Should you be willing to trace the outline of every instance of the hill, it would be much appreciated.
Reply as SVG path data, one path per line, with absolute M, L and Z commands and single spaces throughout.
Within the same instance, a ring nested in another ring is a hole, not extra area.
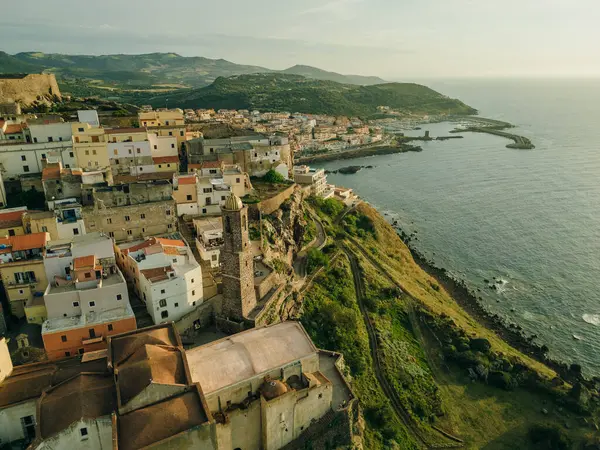
M 326 71 L 315 67 L 303 65 L 296 65 L 280 72 L 286 74 L 299 75 L 308 78 L 330 81 L 347 84 L 366 85 L 382 84 L 387 82 L 378 77 L 372 76 L 348 75 L 343 75 L 338 73 Z
M 162 106 L 167 99 L 169 105 L 185 108 L 201 108 L 205 107 L 239 109 L 251 109 L 336 115 L 367 116 L 377 113 L 377 106 L 386 105 L 409 114 L 455 114 L 475 114 L 477 111 L 458 100 L 449 98 L 425 86 L 409 83 L 390 83 L 367 86 L 359 86 L 311 79 L 296 75 L 268 74 L 252 74 L 217 79 L 212 85 L 203 88 L 184 90 L 156 96 L 147 100 L 151 105 Z
M 30 73 L 48 71 L 54 73 L 62 83 L 71 83 L 75 80 L 85 80 L 90 87 L 96 86 L 102 88 L 156 88 L 167 87 L 171 88 L 186 87 L 196 88 L 209 85 L 219 77 L 227 77 L 244 74 L 263 73 L 278 73 L 278 71 L 258 66 L 237 64 L 221 59 L 212 59 L 201 57 L 186 57 L 173 53 L 156 53 L 133 55 L 122 54 L 104 55 L 73 55 L 36 52 L 24 52 L 11 55 L 0 51 L 0 73 L 26 72 Z M 385 82 L 377 77 L 366 77 L 354 75 L 343 75 L 308 66 L 295 66 L 281 72 L 289 74 L 296 74 L 311 78 L 353 84 L 366 85 Z

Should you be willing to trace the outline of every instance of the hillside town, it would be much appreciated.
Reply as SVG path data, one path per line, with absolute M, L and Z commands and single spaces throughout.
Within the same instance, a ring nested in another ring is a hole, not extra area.
M 351 190 L 329 184 L 324 170 L 294 164 L 295 154 L 316 149 L 333 151 L 382 140 L 380 129 L 371 129 L 357 119 L 223 110 L 142 109 L 135 118 L 136 127 L 105 126 L 97 110 L 79 110 L 70 122 L 57 115 L 23 114 L 17 104 L 3 104 L 0 116 L 0 268 L 2 284 L 0 315 L 0 445 L 38 449 L 81 448 L 178 448 L 183 445 L 201 449 L 283 448 L 318 432 L 331 442 L 349 441 L 354 397 L 344 377 L 343 356 L 317 349 L 298 321 L 285 321 L 291 314 L 275 314 L 307 280 L 305 270 L 294 270 L 307 243 L 286 233 L 306 224 L 307 214 L 293 209 L 307 197 L 337 198 L 350 206 L 355 198 Z M 235 136 L 210 140 L 193 126 L 198 123 L 225 125 L 235 130 Z M 279 213 L 283 207 L 290 209 L 288 227 L 277 230 L 262 217 Z M 334 419 L 346 425 L 322 433 Z M 315 237 L 308 245 L 324 245 Z

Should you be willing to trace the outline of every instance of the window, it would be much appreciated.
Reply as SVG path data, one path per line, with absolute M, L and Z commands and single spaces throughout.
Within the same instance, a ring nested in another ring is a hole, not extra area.
M 14 229 L 9 229 L 8 234 L 10 236 L 15 236 L 15 232 Z
M 171 146 L 171 148 L 175 148 L 175 144 L 172 143 Z
M 171 215 L 171 210 L 166 210 L 166 214 L 167 216 Z
M 26 156 L 25 155 L 21 155 L 21 159 L 22 161 L 26 161 Z
M 196 303 L 194 300 L 192 304 L 194 307 L 196 304 Z
M 97 152 L 94 148 L 92 151 L 93 156 L 94 155 L 98 154 L 97 153 Z
M 115 164 L 119 165 L 117 164 L 119 164 L 119 159 L 115 159 Z
M 157 145 L 155 145 L 152 147 L 156 150 L 157 149 Z
M 195 290 L 192 290 L 192 296 L 195 296 Z
M 107 224 L 112 224 L 112 218 L 107 218 L 106 221 Z
M 203 214 L 206 214 L 207 213 L 207 209 L 205 208 L 203 208 L 202 211 Z
M 143 171 L 143 167 L 139 167 L 139 171 Z
M 173 134 L 170 130 L 168 134 L 170 136 L 172 136 Z
M 136 151 L 137 154 L 140 154 L 141 153 L 141 149 L 139 148 L 137 148 Z
M 175 302 L 174 307 L 178 307 L 179 305 L 180 304 L 176 303 Z
M 127 235 L 131 236 L 132 234 L 132 230 L 127 230 Z
M 214 254 L 212 256 L 212 261 L 216 261 L 217 260 L 217 256 L 218 255 Z
M 171 164 L 167 164 L 167 167 L 170 168 L 171 166 Z
M 224 201 L 226 200 L 226 196 L 221 196 L 221 200 Z
M 88 434 L 88 431 L 86 427 L 84 427 L 80 429 L 80 434 L 82 438 L 87 438 Z
M 236 183 L 240 183 L 241 179 L 240 181 L 240 178 L 236 178 Z
M 73 228 L 73 235 L 79 235 L 79 229 L 77 228 Z
M 210 193 L 212 192 L 212 188 L 203 188 L 203 193 Z
M 74 152 L 69 152 L 69 155 L 72 159 L 74 156 Z
M 63 138 L 61 137 L 59 137 L 59 141 L 63 141 Z
M 191 283 L 194 283 L 194 279 L 191 279 Z
M 110 231 L 108 234 L 110 238 L 114 238 L 114 232 Z
M 132 149 L 130 149 L 132 148 L 128 149 L 128 154 L 130 154 L 131 155 L 132 153 Z
M 117 300 L 122 300 L 122 294 L 117 294 L 116 297 Z
M 173 263 L 177 263 L 177 258 L 173 258 L 172 262 L 173 260 Z
M 65 335 L 61 335 L 61 342 L 67 342 L 67 336 Z
M 157 166 L 160 168 L 162 168 L 162 165 L 160 164 Z
M 22 294 L 20 295 L 24 294 L 24 290 L 20 289 L 19 290 L 19 294 Z
M 46 155 L 46 154 L 41 154 L 41 159 L 45 160 L 46 158 L 47 160 Z
M 84 352 L 84 348 L 80 348 L 79 350 L 78 348 L 78 353 L 81 354 L 85 353 Z
M 71 304 L 73 304 L 73 307 L 79 307 L 79 302 L 77 301 L 75 301 Z
M 89 155 L 89 153 L 90 155 L 89 150 L 85 150 L 85 155 Z
M 70 355 L 71 355 L 69 351 L 66 351 L 65 354 L 66 357 L 70 357 Z
M 165 294 L 166 291 L 163 289 L 159 292 L 162 294 Z
M 180 136 L 183 137 L 184 135 L 184 131 L 180 131 Z
M 168 318 L 168 312 L 167 310 L 163 310 L 161 313 L 161 318 L 166 319 L 164 318 Z
M 80 132 L 84 132 L 84 128 L 78 128 L 79 133 Z
M 186 197 L 187 200 L 192 200 L 192 195 L 188 194 Z
M 70 168 L 70 164 L 65 164 L 65 168 Z
M 169 121 L 166 121 L 165 124 L 167 127 L 169 125 Z
M 91 274 L 88 272 L 86 273 L 85 274 L 85 278 L 91 278 Z
M 125 221 L 130 221 L 130 216 L 126 215 L 124 218 L 125 218 Z
M 35 137 L 33 138 L 34 142 L 35 143 L 39 142 L 38 141 L 37 137 Z
M 95 301 L 90 301 L 89 303 L 89 307 L 95 307 Z
M 172 229 L 172 224 L 168 224 L 167 227 L 168 229 Z
M 95 329 L 91 328 L 90 330 L 89 328 L 89 338 L 92 339 L 96 338 L 96 336 Z
M 108 324 L 108 331 L 113 331 L 113 326 L 112 324 Z
M 28 165 L 24 165 L 26 166 L 23 166 L 23 171 L 25 172 L 29 172 L 30 170 Z
M 97 161 L 94 162 L 95 166 L 99 166 L 99 162 Z
M 143 219 L 147 218 L 146 217 L 145 213 L 141 213 L 143 214 L 140 214 L 140 218 Z

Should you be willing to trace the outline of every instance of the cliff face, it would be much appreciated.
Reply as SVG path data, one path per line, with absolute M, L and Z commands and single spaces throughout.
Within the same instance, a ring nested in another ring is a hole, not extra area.
M 16 102 L 24 106 L 43 103 L 48 104 L 61 100 L 61 94 L 54 74 L 28 74 L 26 75 L 0 75 L 0 103 Z

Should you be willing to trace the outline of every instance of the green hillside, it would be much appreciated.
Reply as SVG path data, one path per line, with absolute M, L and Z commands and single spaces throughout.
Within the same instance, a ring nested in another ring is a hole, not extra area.
M 383 79 L 373 76 L 347 75 L 343 75 L 338 73 L 326 71 L 315 67 L 303 65 L 296 65 L 280 72 L 284 74 L 299 75 L 303 77 L 348 84 L 365 85 L 372 85 L 386 83 Z
M 244 74 L 265 73 L 280 73 L 260 66 L 236 64 L 222 59 L 212 59 L 201 57 L 186 57 L 173 53 L 156 53 L 133 55 L 120 54 L 108 55 L 77 55 L 53 54 L 38 52 L 24 52 L 12 55 L 0 51 L 0 73 L 49 71 L 55 73 L 59 81 L 69 87 L 93 87 L 125 89 L 145 89 L 167 87 L 172 89 L 179 87 L 197 88 L 209 85 L 219 77 L 227 77 Z M 300 75 L 311 78 L 363 85 L 383 83 L 384 81 L 376 77 L 366 77 L 354 75 L 343 75 L 308 66 L 295 66 L 280 72 Z
M 185 108 L 201 108 L 206 107 L 269 110 L 337 115 L 368 116 L 376 113 L 378 105 L 386 105 L 406 113 L 421 114 L 475 114 L 477 111 L 458 100 L 451 99 L 425 86 L 409 83 L 391 83 L 368 86 L 360 86 L 310 79 L 295 75 L 267 74 L 253 74 L 217 79 L 212 85 L 198 89 L 182 90 L 156 96 L 147 101 L 156 106 L 164 105 L 167 98 L 169 105 Z

